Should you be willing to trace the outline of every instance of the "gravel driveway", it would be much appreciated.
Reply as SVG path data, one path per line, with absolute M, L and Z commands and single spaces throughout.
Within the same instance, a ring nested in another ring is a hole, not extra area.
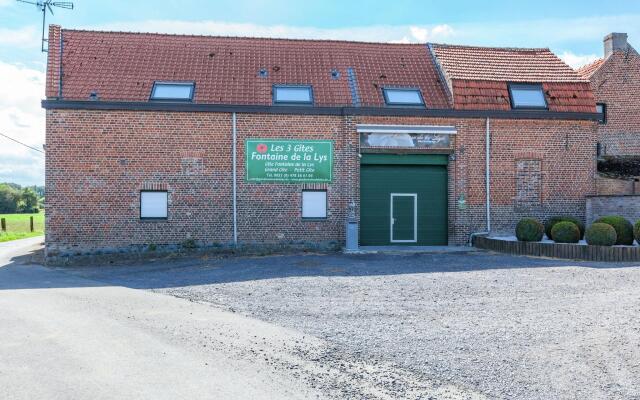
M 405 370 L 494 398 L 511 399 L 640 399 L 640 267 L 624 264 L 573 262 L 501 255 L 484 252 L 471 252 L 462 254 L 368 255 L 306 255 L 250 258 L 200 259 L 166 262 L 161 260 L 138 266 L 77 269 L 80 274 L 126 286 L 154 290 L 220 307 L 310 334 L 326 340 L 355 358 L 375 363 L 392 363 Z

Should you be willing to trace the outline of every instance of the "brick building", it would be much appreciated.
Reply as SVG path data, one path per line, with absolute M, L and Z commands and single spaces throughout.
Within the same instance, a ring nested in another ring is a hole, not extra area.
M 597 103 L 598 111 L 602 112 L 601 122 L 598 127 L 599 159 L 598 168 L 599 174 L 596 181 L 597 193 L 605 195 L 622 194 L 640 194 L 640 184 L 637 179 L 640 174 L 640 55 L 628 42 L 626 33 L 610 33 L 603 39 L 604 57 L 577 70 L 582 77 L 589 80 Z
M 611 33 L 604 38 L 604 57 L 577 70 L 580 75 L 589 80 L 599 108 L 603 113 L 602 123 L 598 128 L 599 141 L 601 145 L 601 155 L 617 156 L 622 155 L 640 155 L 640 54 L 627 42 L 627 33 Z
M 188 242 L 208 246 L 277 244 L 286 246 L 343 247 L 347 219 L 359 220 L 360 245 L 441 245 L 466 243 L 473 232 L 511 232 L 519 217 L 570 213 L 584 219 L 586 195 L 595 193 L 597 107 L 589 83 L 547 49 L 486 48 L 429 44 L 392 44 L 302 40 L 238 38 L 67 30 L 50 26 L 46 96 L 47 132 L 46 186 L 47 192 L 47 256 L 133 250 Z

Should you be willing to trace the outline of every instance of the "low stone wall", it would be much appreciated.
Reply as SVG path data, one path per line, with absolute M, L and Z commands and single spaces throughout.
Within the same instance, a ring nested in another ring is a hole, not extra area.
M 595 220 L 603 216 L 612 215 L 619 215 L 626 218 L 633 224 L 640 219 L 640 195 L 626 195 L 622 196 L 612 195 L 606 196 L 586 196 L 586 220 L 587 224 L 591 224 Z
M 199 257 L 208 256 L 260 256 L 304 253 L 308 252 L 329 253 L 337 252 L 342 248 L 339 242 L 310 243 L 306 242 L 290 242 L 288 243 L 274 243 L 270 244 L 260 243 L 240 243 L 237 247 L 231 244 L 205 245 L 196 243 L 179 245 L 137 246 L 132 246 L 115 249 L 104 250 L 99 252 L 70 252 L 46 254 L 43 261 L 50 266 L 77 266 L 94 265 L 125 264 L 161 258 Z
M 473 245 L 478 248 L 517 255 L 523 255 L 566 259 L 596 261 L 617 262 L 629 262 L 640 261 L 640 246 L 595 246 L 580 244 L 550 243 L 544 242 L 528 242 L 512 241 L 486 237 L 475 237 Z

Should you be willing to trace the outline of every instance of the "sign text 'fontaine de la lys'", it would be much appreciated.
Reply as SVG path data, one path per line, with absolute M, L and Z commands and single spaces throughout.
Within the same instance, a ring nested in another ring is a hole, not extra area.
M 269 139 L 247 139 L 245 145 L 247 181 L 252 182 L 310 183 L 328 183 L 332 181 L 333 150 L 333 142 L 329 140 L 291 140 Z

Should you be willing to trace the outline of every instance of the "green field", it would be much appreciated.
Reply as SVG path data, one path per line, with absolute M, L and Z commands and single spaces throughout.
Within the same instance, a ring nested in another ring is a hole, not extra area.
M 4 242 L 12 240 L 20 239 L 42 235 L 44 234 L 44 213 L 39 213 L 35 214 L 0 214 L 0 218 L 6 218 L 6 232 L 0 230 L 0 242 Z M 30 232 L 30 216 L 34 216 L 34 232 Z

